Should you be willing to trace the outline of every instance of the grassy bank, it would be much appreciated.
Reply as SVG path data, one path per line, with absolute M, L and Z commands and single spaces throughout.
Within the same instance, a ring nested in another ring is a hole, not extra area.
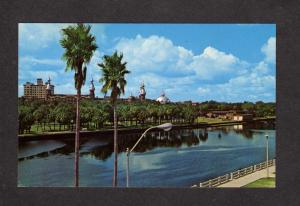
M 262 178 L 246 185 L 243 187 L 248 188 L 275 188 L 275 179 L 274 177 L 271 177 L 267 178 Z
M 173 123 L 173 127 L 175 128 L 194 127 L 199 127 L 220 126 L 225 126 L 239 124 L 248 123 L 245 121 L 240 121 L 224 120 L 216 118 L 208 118 L 202 117 L 197 119 L 193 124 L 189 123 Z M 48 127 L 44 130 L 43 131 L 40 125 L 37 129 L 37 125 L 33 125 L 31 132 L 26 133 L 17 135 L 20 137 L 29 137 L 38 136 L 63 134 L 70 134 L 74 133 L 75 126 L 73 126 L 73 130 L 67 129 L 68 128 L 72 128 L 67 125 L 61 125 L 61 127 L 59 127 L 59 125 Z M 149 124 L 139 125 L 129 125 L 131 126 L 119 125 L 118 127 L 118 131 L 124 131 L 128 132 L 133 131 L 146 129 L 157 124 L 151 124 L 147 123 Z M 113 131 L 113 129 L 112 125 L 105 125 L 104 127 L 97 129 L 93 128 L 87 129 L 89 128 L 82 127 L 81 132 L 88 133 L 104 133 L 108 132 Z M 270 118 L 266 118 L 262 119 L 256 119 L 253 121 L 260 121 L 267 120 Z M 161 124 L 165 123 L 170 121 L 162 121 Z

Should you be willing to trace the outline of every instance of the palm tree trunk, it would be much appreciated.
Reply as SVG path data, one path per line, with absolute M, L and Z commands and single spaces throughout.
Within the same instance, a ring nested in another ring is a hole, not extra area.
M 117 185 L 117 169 L 118 163 L 117 165 L 118 152 L 117 135 L 117 118 L 116 107 L 116 103 L 113 104 L 114 116 L 114 170 L 113 183 L 113 187 L 116 187 Z
M 79 106 L 81 93 L 80 89 L 77 89 L 76 109 L 76 127 L 75 144 L 75 166 L 74 170 L 75 174 L 75 187 L 78 187 L 79 185 L 79 144 L 80 126 L 80 111 Z

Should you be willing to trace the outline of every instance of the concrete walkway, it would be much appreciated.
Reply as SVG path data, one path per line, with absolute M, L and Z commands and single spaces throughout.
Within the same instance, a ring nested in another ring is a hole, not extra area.
M 264 170 L 257 171 L 253 173 L 247 175 L 239 178 L 218 186 L 218 187 L 222 188 L 231 187 L 241 187 L 246 185 L 259 179 L 263 178 L 267 176 L 267 171 L 266 169 L 262 169 Z M 269 166 L 269 177 L 275 177 L 275 173 L 274 175 L 275 170 L 275 166 L 271 166 L 270 168 Z

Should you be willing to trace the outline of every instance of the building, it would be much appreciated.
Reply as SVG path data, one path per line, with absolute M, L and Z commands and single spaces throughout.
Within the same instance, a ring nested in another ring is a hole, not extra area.
M 23 85 L 24 87 L 24 96 L 25 98 L 36 99 L 46 99 L 47 97 L 47 95 L 54 95 L 54 85 L 51 85 L 51 81 L 50 79 L 44 84 L 42 79 L 40 78 L 38 78 L 36 84 L 31 83 L 29 82 L 25 82 L 27 83 Z
M 139 98 L 142 102 L 143 101 L 146 99 L 146 92 L 144 83 L 142 81 L 142 83 L 140 87 L 140 91 Z
M 249 121 L 253 120 L 253 114 L 237 114 L 233 116 L 233 120 L 236 121 Z
M 161 96 L 156 99 L 156 101 L 160 103 L 161 104 L 165 104 L 170 102 L 169 98 L 166 96 L 164 92 L 162 92 Z
M 36 99 L 38 99 L 44 101 L 54 102 L 55 101 L 76 102 L 77 95 L 75 94 L 54 94 L 54 85 L 51 84 L 51 80 L 49 77 L 49 80 L 44 84 L 42 79 L 38 77 L 36 85 L 35 84 L 28 82 L 24 85 L 24 96 L 20 98 L 27 100 Z M 119 98 L 118 101 L 131 102 L 143 101 L 152 102 L 158 102 L 162 104 L 165 104 L 170 102 L 169 98 L 167 97 L 166 96 L 164 92 L 162 92 L 161 96 L 156 99 L 157 100 L 150 99 L 146 99 L 146 92 L 145 85 L 142 81 L 141 87 L 140 85 L 139 95 L 137 96 L 133 96 L 132 94 L 127 98 Z M 105 94 L 103 98 L 101 98 L 95 97 L 95 90 L 94 81 L 93 79 L 90 81 L 89 94 L 82 94 L 81 97 L 82 100 L 87 99 L 95 100 L 100 101 L 110 101 L 110 97 Z
M 49 77 L 49 80 L 44 84 L 42 79 L 38 77 L 36 85 L 35 84 L 28 82 L 24 85 L 24 95 L 22 98 L 29 100 L 34 99 L 50 101 L 60 101 L 75 102 L 77 97 L 76 95 L 70 94 L 54 94 L 54 85 L 51 84 L 51 80 Z M 95 99 L 95 87 L 92 78 L 89 91 L 90 91 L 89 95 L 81 95 L 81 99 Z
M 89 88 L 90 93 L 90 97 L 91 99 L 95 99 L 95 89 L 93 81 L 93 78 L 91 81 L 90 90 Z

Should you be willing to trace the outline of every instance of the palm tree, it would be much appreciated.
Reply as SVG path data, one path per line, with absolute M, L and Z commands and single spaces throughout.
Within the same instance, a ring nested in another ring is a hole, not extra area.
M 97 48 L 95 36 L 91 34 L 90 35 L 91 25 L 78 24 L 76 25 L 69 26 L 66 28 L 62 29 L 62 38 L 60 41 L 61 46 L 65 49 L 64 53 L 62 57 L 65 62 L 66 60 L 66 71 L 70 71 L 70 70 L 75 72 L 74 77 L 75 87 L 77 91 L 76 110 L 76 124 L 75 147 L 75 187 L 78 187 L 79 179 L 79 143 L 80 121 L 80 116 L 79 105 L 81 94 L 81 87 L 85 84 L 87 68 L 86 66 L 90 61 L 94 52 Z
M 113 52 L 115 53 L 111 56 L 105 55 L 103 58 L 103 63 L 97 65 L 101 68 L 103 77 L 99 81 L 104 84 L 100 92 L 107 93 L 110 89 L 111 93 L 110 99 L 113 106 L 114 116 L 114 166 L 113 187 L 117 186 L 117 161 L 118 155 L 117 132 L 117 123 L 116 102 L 119 95 L 124 94 L 125 84 L 126 86 L 125 74 L 131 73 L 126 69 L 126 62 L 122 62 L 123 54 L 118 55 L 118 52 Z

